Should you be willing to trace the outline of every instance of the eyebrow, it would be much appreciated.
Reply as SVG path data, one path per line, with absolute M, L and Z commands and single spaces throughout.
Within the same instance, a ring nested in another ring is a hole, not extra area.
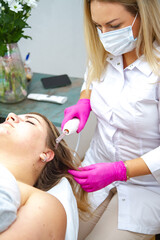
M 36 117 L 29 115 L 25 116 L 26 119 L 32 118 L 36 120 L 41 124 L 41 123 Z
M 117 19 L 114 19 L 104 24 L 107 25 L 108 25 L 112 23 L 117 20 L 119 20 L 119 18 L 115 18 Z M 94 24 L 99 25 L 99 24 L 92 20 Z

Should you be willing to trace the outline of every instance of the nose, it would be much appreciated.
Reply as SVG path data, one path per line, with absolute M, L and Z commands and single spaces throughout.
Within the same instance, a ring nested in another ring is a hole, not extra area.
M 9 113 L 6 119 L 6 121 L 12 121 L 16 123 L 20 122 L 19 121 L 19 119 L 17 115 L 13 113 Z

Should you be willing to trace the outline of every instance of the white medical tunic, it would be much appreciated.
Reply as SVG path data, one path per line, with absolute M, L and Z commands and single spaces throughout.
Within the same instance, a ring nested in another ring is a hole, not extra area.
M 160 130 L 159 126 L 160 122 L 160 112 L 159 105 L 160 89 L 159 91 L 160 78 L 154 74 L 143 56 L 138 59 L 133 63 L 124 69 L 122 56 L 115 57 L 110 55 L 107 58 L 108 64 L 100 82 L 94 81 L 91 86 L 92 90 L 91 97 L 91 107 L 97 118 L 97 124 L 95 132 L 84 160 L 84 165 L 88 165 L 103 162 L 108 162 L 123 161 L 141 157 L 144 159 L 152 174 L 138 177 L 132 178 L 126 182 L 115 182 L 104 188 L 91 194 L 94 208 L 101 204 L 103 200 L 107 197 L 110 189 L 116 186 L 118 193 L 118 229 L 147 234 L 153 234 L 160 233 L 160 143 Z M 86 81 L 83 82 L 82 90 L 86 89 Z

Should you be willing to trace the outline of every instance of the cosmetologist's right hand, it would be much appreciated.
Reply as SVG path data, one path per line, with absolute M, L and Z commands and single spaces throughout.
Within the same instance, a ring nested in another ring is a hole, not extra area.
M 78 126 L 77 133 L 78 133 L 83 129 L 88 119 L 91 109 L 90 103 L 90 99 L 88 99 L 84 98 L 86 99 L 81 99 L 76 103 L 78 104 L 69 107 L 64 110 L 64 118 L 61 125 L 61 127 L 62 131 L 65 124 L 65 123 L 74 118 L 78 118 L 80 121 L 79 128 Z

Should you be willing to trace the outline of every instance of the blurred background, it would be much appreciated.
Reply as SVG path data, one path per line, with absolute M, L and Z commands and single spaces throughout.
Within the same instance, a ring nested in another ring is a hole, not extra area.
M 21 39 L 19 45 L 23 61 L 30 51 L 30 66 L 33 72 L 44 73 L 56 75 L 67 74 L 71 77 L 83 78 L 87 61 L 84 37 L 83 22 L 83 0 L 39 0 L 37 8 L 32 10 L 31 16 L 29 17 L 28 22 L 32 29 L 27 29 L 25 33 L 33 38 L 31 39 Z M 88 148 L 96 123 L 95 116 L 91 114 L 89 120 L 81 134 L 80 143 L 78 150 L 78 154 L 82 160 Z M 64 138 L 71 148 L 75 150 L 78 138 L 78 134 L 74 134 Z M 59 127 L 58 131 L 62 131 Z
M 31 15 L 28 20 L 28 22 L 32 29 L 26 29 L 26 34 L 32 37 L 32 40 L 28 39 L 21 39 L 19 43 L 21 54 L 24 60 L 28 52 L 30 52 L 30 64 L 33 72 L 45 73 L 58 75 L 66 73 L 70 76 L 77 77 L 83 77 L 85 69 L 86 63 L 86 53 L 84 40 L 83 27 L 83 0 L 39 0 L 38 7 L 32 10 Z

